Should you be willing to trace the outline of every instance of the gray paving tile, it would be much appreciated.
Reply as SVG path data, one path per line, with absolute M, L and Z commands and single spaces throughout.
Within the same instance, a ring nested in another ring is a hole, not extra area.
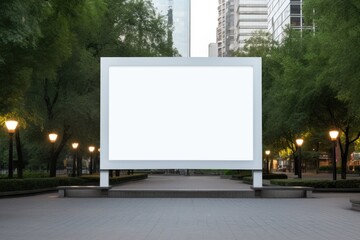
M 107 198 L 80 199 L 76 198 L 58 198 L 56 193 L 32 196 L 0 199 L 0 240 L 7 240 L 49 240 L 77 239 L 124 240 L 179 240 L 190 240 L 194 239 L 207 240 L 269 240 L 273 239 L 280 240 L 286 239 L 299 240 L 305 239 L 318 240 L 350 240 L 360 239 L 360 213 L 350 210 L 349 198 L 356 196 L 360 197 L 360 193 L 348 194 L 314 194 L 314 198 L 307 199 L 209 199 L 163 198 L 131 199 Z

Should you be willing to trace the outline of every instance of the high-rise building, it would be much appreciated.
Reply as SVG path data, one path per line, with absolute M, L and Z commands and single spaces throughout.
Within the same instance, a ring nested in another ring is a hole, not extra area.
M 217 32 L 218 54 L 219 57 L 225 57 L 229 55 L 231 50 L 233 50 L 234 43 L 235 37 L 234 38 L 235 30 L 235 18 L 236 12 L 235 12 L 237 0 L 219 0 L 218 13 L 218 23 Z
M 184 1 L 162 0 L 151 0 L 156 9 L 159 14 L 163 15 L 169 25 L 169 26 L 173 26 L 174 31 L 168 33 L 168 40 L 173 42 L 174 46 L 179 52 L 183 57 L 188 57 L 190 50 L 190 44 L 189 40 L 190 38 L 189 15 L 189 1 Z
M 221 57 L 230 56 L 232 51 L 241 50 L 245 44 L 245 40 L 250 38 L 254 32 L 260 30 L 267 31 L 267 0 L 219 0 L 218 13 L 217 44 L 218 42 L 218 56 Z
M 259 31 L 267 31 L 268 27 L 267 25 L 268 21 L 268 15 L 267 0 L 238 0 L 237 15 L 236 13 L 237 19 L 235 31 L 236 39 L 235 43 L 236 45 L 234 46 L 236 50 L 242 50 L 245 44 L 246 40 L 253 36 L 254 32 Z
M 312 29 L 312 26 L 304 26 L 303 12 L 302 10 L 303 0 L 268 0 L 268 30 L 270 34 L 272 34 L 273 39 L 279 42 L 281 42 L 284 36 L 285 30 L 288 26 L 292 29 L 302 31 L 306 29 Z
M 210 43 L 208 46 L 208 57 L 217 57 L 218 55 L 217 43 Z

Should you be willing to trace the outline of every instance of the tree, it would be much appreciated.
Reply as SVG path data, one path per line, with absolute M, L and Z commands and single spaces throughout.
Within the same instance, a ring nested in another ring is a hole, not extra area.
M 342 167 L 342 178 L 346 179 L 346 169 L 349 153 L 350 145 L 354 143 L 360 136 L 360 111 L 358 107 L 360 103 L 360 98 L 357 89 L 359 89 L 360 69 L 357 64 L 360 60 L 360 47 L 358 43 L 360 38 L 360 5 L 358 0 L 340 1 L 311 0 L 313 1 L 306 1 L 304 7 L 308 19 L 315 22 L 317 30 L 315 36 L 317 43 L 312 49 L 317 51 L 322 60 L 321 65 L 323 67 L 317 69 L 316 73 L 318 86 L 323 86 L 325 93 L 328 93 L 327 98 L 322 100 L 324 105 L 322 113 L 327 113 L 326 121 L 323 114 L 321 118 L 332 126 L 342 131 L 342 135 L 338 141 L 341 149 Z
M 56 131 L 59 135 L 54 153 L 51 159 L 51 176 L 55 176 L 57 161 L 64 153 L 68 143 L 72 138 L 80 142 L 83 147 L 90 143 L 99 145 L 99 85 L 100 57 L 107 56 L 173 56 L 178 55 L 177 50 L 170 45 L 167 36 L 169 28 L 164 18 L 157 14 L 150 1 L 134 0 L 125 1 L 103 0 L 79 0 L 66 2 L 58 0 L 47 0 L 40 10 L 42 14 L 33 16 L 39 34 L 32 33 L 36 38 L 36 43 L 17 51 L 13 51 L 11 56 L 15 59 L 23 59 L 24 63 L 17 69 L 12 70 L 13 75 L 22 75 L 16 78 L 11 77 L 6 86 L 6 100 L 15 102 L 6 105 L 7 109 L 0 109 L 0 119 L 2 112 L 17 110 L 28 126 L 24 134 L 25 138 L 25 156 L 29 156 L 32 165 L 43 164 L 47 161 L 50 152 L 47 134 L 51 131 Z M 16 65 L 7 58 L 3 57 L 11 68 Z M 16 95 L 16 88 L 23 86 L 23 91 Z M 7 45 L 3 52 L 11 52 Z M 15 1 L 21 6 L 26 3 Z M 39 157 L 46 161 L 38 161 Z M 18 56 L 28 56 L 22 58 Z

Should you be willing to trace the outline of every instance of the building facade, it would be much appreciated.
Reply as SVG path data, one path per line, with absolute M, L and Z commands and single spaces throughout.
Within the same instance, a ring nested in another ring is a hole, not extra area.
M 237 19 L 235 31 L 236 39 L 236 43 L 235 50 L 242 50 L 245 44 L 246 40 L 253 36 L 254 32 L 259 31 L 267 31 L 268 27 L 268 13 L 267 0 L 238 0 L 237 14 Z
M 306 29 L 310 30 L 314 28 L 311 26 L 304 26 L 304 20 L 302 8 L 303 0 L 268 0 L 268 31 L 272 36 L 275 41 L 281 42 L 285 34 L 285 30 L 289 27 L 296 30 L 302 31 Z
M 220 57 L 225 57 L 230 55 L 230 50 L 233 50 L 234 46 L 235 34 L 235 17 L 236 13 L 235 8 L 236 10 L 238 0 L 219 0 L 218 13 L 218 22 L 217 33 L 218 55 Z
M 218 52 L 217 43 L 210 43 L 208 46 L 208 57 L 216 57 L 218 56 Z
M 267 0 L 219 0 L 218 13 L 217 44 L 218 42 L 218 56 L 221 57 L 231 56 L 232 51 L 242 50 L 246 40 L 253 36 L 253 33 L 260 30 L 267 31 L 268 27 L 267 24 L 268 20 L 267 15 Z

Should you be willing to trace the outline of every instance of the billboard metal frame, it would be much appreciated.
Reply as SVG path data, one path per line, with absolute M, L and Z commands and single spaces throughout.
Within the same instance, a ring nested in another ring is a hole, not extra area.
M 108 186 L 109 179 L 108 170 L 125 169 L 162 169 L 166 168 L 181 169 L 245 169 L 254 171 L 254 186 L 258 187 L 262 185 L 262 128 L 262 73 L 261 58 L 166 58 L 138 58 L 101 58 L 101 131 L 100 136 L 101 140 L 100 165 L 100 186 Z M 245 67 L 251 67 L 253 70 L 253 99 L 247 100 L 253 103 L 253 160 L 231 161 L 203 161 L 159 160 L 135 160 L 123 161 L 109 160 L 109 71 L 110 67 L 122 67 L 126 66 L 143 67 L 165 67 L 169 66 L 174 67 L 224 67 L 228 66 Z

